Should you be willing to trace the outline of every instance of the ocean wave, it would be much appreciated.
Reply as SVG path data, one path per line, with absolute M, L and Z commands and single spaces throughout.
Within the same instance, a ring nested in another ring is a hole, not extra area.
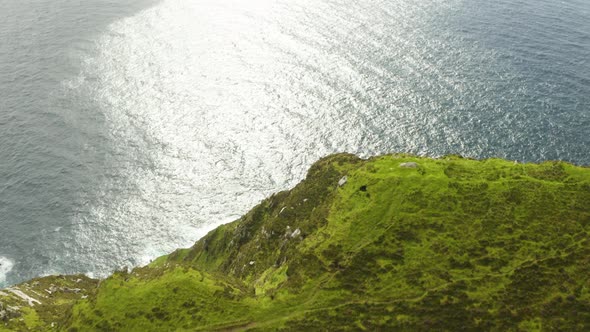
M 5 286 L 7 274 L 11 271 L 14 265 L 13 261 L 5 257 L 0 256 L 0 287 L 4 287 Z

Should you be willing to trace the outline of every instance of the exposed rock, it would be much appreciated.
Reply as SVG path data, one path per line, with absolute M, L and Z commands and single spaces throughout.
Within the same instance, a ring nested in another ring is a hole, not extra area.
M 63 292 L 68 293 L 76 293 L 76 294 L 80 292 L 82 290 L 78 288 L 69 288 L 65 287 L 61 290 L 63 290 Z
M 0 321 L 2 321 L 6 322 L 14 318 L 17 318 L 21 316 L 21 314 L 19 310 L 21 308 L 17 307 L 7 306 L 6 309 L 0 308 Z
M 296 230 L 292 232 L 290 236 L 292 237 L 290 238 L 295 238 L 299 236 L 301 233 L 301 231 L 298 227 Z
M 30 305 L 28 306 L 34 306 L 35 303 L 40 304 L 41 304 L 41 302 L 31 297 L 20 290 L 19 289 L 9 288 L 8 291 L 9 291 L 16 295 L 25 301 Z
M 356 324 L 369 330 L 508 330 L 541 328 L 567 331 L 588 330 L 587 308 L 589 304 L 582 291 L 587 281 L 587 248 L 582 241 L 589 225 L 580 226 L 580 216 L 589 215 L 590 172 L 568 164 L 528 164 L 510 171 L 513 162 L 494 160 L 475 172 L 470 172 L 480 162 L 465 159 L 433 160 L 417 157 L 396 156 L 353 161 L 323 160 L 310 171 L 306 180 L 292 190 L 280 193 L 263 202 L 241 220 L 221 226 L 192 247 L 160 260 L 167 262 L 135 269 L 132 278 L 120 271 L 102 283 L 79 276 L 37 278 L 41 281 L 13 287 L 44 303 L 32 307 L 6 289 L 7 297 L 0 296 L 0 331 L 54 331 L 133 330 L 142 325 L 145 330 L 209 330 L 214 329 L 239 330 L 260 327 L 266 330 L 277 330 L 286 326 L 295 330 L 345 330 Z M 480 223 L 471 222 L 491 215 L 489 211 L 499 211 L 503 214 L 493 232 L 482 232 Z M 565 275 L 568 279 L 556 298 L 548 300 L 538 294 L 552 294 Z M 447 246 L 451 238 L 455 245 L 469 249 L 469 257 Z M 522 209 L 505 209 L 517 198 Z M 22 307 L 18 312 L 6 307 L 8 303 Z M 506 310 L 506 303 L 526 310 Z M 469 298 L 467 292 L 477 292 L 477 297 Z M 291 308 L 285 317 L 286 300 Z M 432 176 L 418 176 L 428 170 Z M 555 224 L 545 220 L 561 220 Z
M 269 238 L 270 237 L 270 233 L 263 227 L 261 233 L 262 236 L 266 238 Z
M 52 294 L 56 292 L 58 290 L 56 286 L 52 284 L 51 284 L 49 288 L 50 289 L 45 289 L 46 292 L 50 294 Z
M 338 186 L 342 186 L 347 183 L 348 179 L 348 177 L 346 176 L 344 176 L 339 180 L 338 185 Z
M 399 167 L 404 168 L 418 168 L 419 166 L 419 164 L 415 162 L 405 162 L 400 164 Z
M 290 226 L 287 226 L 286 229 L 286 231 L 284 235 L 285 238 L 295 238 L 301 234 L 301 231 L 298 227 L 296 230 L 292 231 Z
M 28 291 L 32 292 L 34 294 L 39 297 L 43 298 L 47 296 L 45 296 L 39 293 L 32 289 L 28 289 Z

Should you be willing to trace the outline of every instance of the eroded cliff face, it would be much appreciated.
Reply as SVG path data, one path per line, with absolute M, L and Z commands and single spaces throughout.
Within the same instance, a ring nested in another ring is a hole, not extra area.
M 239 220 L 219 227 L 197 242 L 192 248 L 179 250 L 131 272 L 121 271 L 100 282 L 82 276 L 42 277 L 0 292 L 0 330 L 77 331 L 259 330 L 500 330 L 586 330 L 590 328 L 590 169 L 559 162 L 524 164 L 495 159 L 476 161 L 453 156 L 431 159 L 405 155 L 389 155 L 362 160 L 352 155 L 340 154 L 321 159 L 311 168 L 306 179 L 290 191 L 278 193 L 265 200 Z
M 0 290 L 0 331 L 6 330 L 23 331 L 36 331 L 57 330 L 64 318 L 66 313 L 77 300 L 85 299 L 94 294 L 99 281 L 82 275 L 71 275 L 69 276 L 53 276 L 37 278 L 24 283 Z

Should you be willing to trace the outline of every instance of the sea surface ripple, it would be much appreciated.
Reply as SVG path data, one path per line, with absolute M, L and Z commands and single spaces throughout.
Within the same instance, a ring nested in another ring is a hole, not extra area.
M 365 156 L 399 151 L 431 156 L 453 153 L 476 158 L 499 157 L 522 161 L 562 160 L 590 165 L 590 2 L 583 0 L 464 1 L 460 0 L 251 0 L 75 1 L 63 0 L 0 1 L 0 287 L 40 275 L 58 273 L 87 273 L 101 278 L 116 268 L 143 264 L 178 247 L 188 246 L 214 226 L 236 219 L 264 197 L 297 184 L 313 161 L 332 152 L 350 152 Z

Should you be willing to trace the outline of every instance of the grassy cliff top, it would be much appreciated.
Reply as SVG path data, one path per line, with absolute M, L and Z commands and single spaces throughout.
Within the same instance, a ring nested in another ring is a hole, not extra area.
M 110 331 L 369 330 L 405 331 L 458 330 L 534 331 L 545 330 L 586 331 L 590 329 L 590 169 L 561 162 L 523 164 L 497 159 L 478 161 L 452 156 L 439 159 L 420 158 L 408 155 L 389 155 L 363 160 L 351 155 L 341 154 L 324 158 L 312 166 L 305 180 L 291 190 L 275 194 L 262 202 L 239 220 L 219 227 L 197 242 L 192 248 L 182 249 L 156 260 L 148 266 L 119 272 L 100 282 L 79 276 L 41 278 L 0 292 L 0 330 L 65 331 Z

